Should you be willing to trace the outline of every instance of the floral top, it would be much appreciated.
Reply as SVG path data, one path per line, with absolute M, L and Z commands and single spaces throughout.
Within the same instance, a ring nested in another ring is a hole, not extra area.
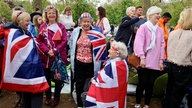
M 81 36 L 80 37 L 77 42 L 77 55 L 76 56 L 77 60 L 78 60 L 84 63 L 91 63 L 92 62 L 92 58 L 91 45 L 90 38 L 89 40 L 88 36 L 85 37 Z

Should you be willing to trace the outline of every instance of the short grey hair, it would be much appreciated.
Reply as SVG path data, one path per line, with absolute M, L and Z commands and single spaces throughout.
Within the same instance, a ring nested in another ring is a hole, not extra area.
M 137 9 L 133 6 L 131 6 L 127 8 L 126 11 L 126 15 L 127 15 L 129 11 L 133 10 L 132 9 L 136 10 Z
M 156 6 L 152 6 L 147 10 L 146 15 L 148 20 L 149 20 L 150 16 L 157 13 L 161 13 L 162 11 L 162 9 Z
M 127 59 L 126 58 L 128 55 L 128 53 L 126 45 L 122 42 L 113 41 L 111 44 L 111 46 L 114 46 L 118 49 L 119 53 L 119 57 L 123 59 Z

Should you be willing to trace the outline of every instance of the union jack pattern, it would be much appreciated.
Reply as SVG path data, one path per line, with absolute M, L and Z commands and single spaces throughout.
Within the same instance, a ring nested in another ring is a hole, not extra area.
M 90 30 L 86 32 L 88 33 L 87 34 L 93 46 L 93 50 L 96 61 L 101 60 L 105 60 L 106 58 L 106 53 L 107 55 L 106 50 L 106 38 L 102 33 L 95 30 Z
M 106 65 L 103 69 L 98 72 L 98 74 L 92 82 L 86 97 L 85 106 L 87 108 L 126 108 L 126 99 L 127 89 L 128 73 L 128 69 L 127 64 L 125 60 L 116 60 L 111 62 L 106 64 Z
M 6 40 L 5 44 L 5 48 L 4 55 L 7 55 L 4 57 L 3 64 L 3 71 L 2 76 L 3 74 L 2 84 L 2 88 L 5 89 L 13 91 L 25 92 L 36 93 L 43 92 L 49 88 L 48 84 L 44 75 L 44 72 L 41 63 L 40 57 L 37 50 L 36 44 L 33 38 L 32 37 L 22 33 L 24 32 L 18 29 L 10 29 L 8 36 L 5 36 L 5 40 Z

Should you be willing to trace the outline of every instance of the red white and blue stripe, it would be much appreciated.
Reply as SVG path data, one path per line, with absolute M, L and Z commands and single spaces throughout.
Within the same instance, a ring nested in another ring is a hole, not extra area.
M 98 74 L 92 82 L 87 94 L 85 104 L 85 108 L 126 108 L 126 99 L 127 89 L 128 73 L 128 69 L 127 64 L 125 60 L 119 60 L 121 61 L 117 61 L 109 63 L 101 70 L 98 73 Z
M 106 50 L 106 38 L 102 33 L 95 30 L 91 30 L 87 31 L 87 34 L 92 44 L 93 48 L 93 50 L 96 61 L 101 60 L 105 60 L 106 58 L 106 53 L 107 55 Z
M 4 57 L 3 64 L 3 71 L 2 88 L 5 89 L 12 91 L 25 92 L 36 93 L 43 92 L 49 88 L 49 86 L 44 75 L 44 73 L 41 62 L 40 57 L 37 50 L 36 44 L 34 40 L 31 36 L 25 34 L 24 35 L 22 30 L 16 29 L 10 29 L 8 36 L 5 37 L 6 42 L 5 43 L 5 48 L 4 55 L 7 55 Z

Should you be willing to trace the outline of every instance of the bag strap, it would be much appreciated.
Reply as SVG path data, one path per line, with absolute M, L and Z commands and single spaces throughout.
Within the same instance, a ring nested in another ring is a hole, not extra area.
M 128 49 L 130 46 L 130 45 L 132 38 L 132 34 L 128 42 L 127 47 Z

